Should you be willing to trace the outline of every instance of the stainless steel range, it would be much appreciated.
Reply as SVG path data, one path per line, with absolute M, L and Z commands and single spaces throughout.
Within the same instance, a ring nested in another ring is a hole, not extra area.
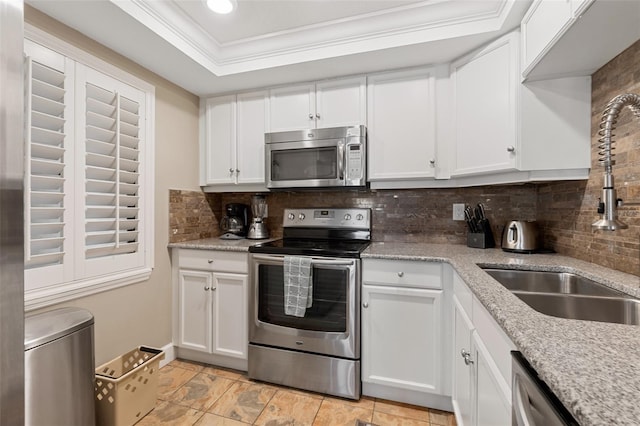
M 251 281 L 248 367 L 249 378 L 358 400 L 361 391 L 360 372 L 360 329 L 361 253 L 369 244 L 371 236 L 371 213 L 369 209 L 285 209 L 283 225 L 283 239 L 250 247 Z

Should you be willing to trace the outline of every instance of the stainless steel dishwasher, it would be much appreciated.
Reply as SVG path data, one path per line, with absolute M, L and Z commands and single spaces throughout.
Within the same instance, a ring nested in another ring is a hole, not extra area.
M 25 317 L 25 425 L 74 426 L 95 426 L 94 382 L 95 378 L 94 353 L 94 320 L 92 314 L 86 310 L 75 308 L 62 308 Z
M 512 351 L 512 426 L 579 426 L 579 424 L 542 380 L 520 352 Z

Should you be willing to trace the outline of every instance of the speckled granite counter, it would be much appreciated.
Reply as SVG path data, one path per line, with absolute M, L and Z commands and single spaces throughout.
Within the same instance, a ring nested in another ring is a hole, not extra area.
M 577 273 L 640 298 L 640 278 L 579 260 L 554 254 L 524 255 L 506 253 L 499 249 L 473 249 L 462 245 L 393 243 L 374 243 L 363 253 L 362 258 L 423 260 L 450 263 L 548 385 L 582 425 L 640 425 L 640 326 L 635 326 L 556 318 L 539 313 L 528 306 L 477 266 L 484 265 L 519 269 L 565 271 Z
M 193 240 L 176 243 L 171 243 L 167 246 L 171 248 L 196 249 L 207 250 L 230 251 L 247 252 L 250 246 L 274 240 L 274 239 L 253 240 L 245 239 L 228 240 L 217 238 L 208 238 L 206 239 Z

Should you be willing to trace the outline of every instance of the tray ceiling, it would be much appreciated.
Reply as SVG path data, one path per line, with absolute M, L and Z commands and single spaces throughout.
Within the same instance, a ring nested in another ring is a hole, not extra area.
M 436 0 L 420 1 L 398 0 L 238 0 L 238 8 L 229 15 L 217 15 L 208 10 L 203 0 L 27 0 L 28 4 L 59 21 L 81 32 L 171 81 L 200 96 L 267 86 L 403 67 L 447 62 L 518 26 L 531 0 Z

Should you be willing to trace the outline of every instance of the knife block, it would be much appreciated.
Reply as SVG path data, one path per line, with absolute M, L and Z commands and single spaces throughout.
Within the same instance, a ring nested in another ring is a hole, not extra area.
M 494 248 L 495 244 L 492 234 L 484 232 L 480 233 L 476 233 L 469 232 L 467 235 L 467 246 L 473 248 L 480 248 L 484 249 L 489 248 Z

